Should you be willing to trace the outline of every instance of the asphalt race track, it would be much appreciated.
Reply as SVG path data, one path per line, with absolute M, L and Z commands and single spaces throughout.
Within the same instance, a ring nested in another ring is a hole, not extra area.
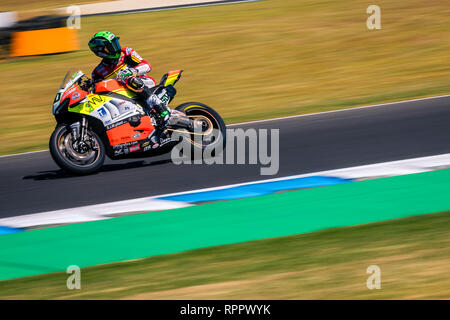
M 311 172 L 446 153 L 450 153 L 450 96 L 394 104 L 269 121 L 258 122 L 232 126 L 232 128 L 280 129 L 280 162 L 279 171 L 276 176 L 260 176 L 260 165 L 176 165 L 171 162 L 169 154 L 153 158 L 116 161 L 107 160 L 101 172 L 88 176 L 77 177 L 62 172 L 51 159 L 48 151 L 0 158 L 0 217 L 6 217 L 135 198 L 258 180 Z

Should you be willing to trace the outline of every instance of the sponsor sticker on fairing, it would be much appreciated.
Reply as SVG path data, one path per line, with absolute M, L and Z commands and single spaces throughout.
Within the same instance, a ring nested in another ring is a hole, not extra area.
M 169 136 L 168 138 L 162 139 L 160 142 L 160 146 L 162 146 L 170 142 L 171 142 L 171 138 Z
M 80 93 L 78 92 L 76 92 L 72 94 L 71 98 L 72 100 L 76 100 L 80 98 Z
M 125 152 L 124 151 L 123 149 L 116 149 L 118 150 L 114 150 L 114 155 L 121 155 Z
M 117 122 L 106 127 L 106 130 L 109 130 L 117 127 L 126 123 L 128 121 L 123 120 L 118 122 Z
M 128 147 L 134 145 L 138 143 L 138 141 L 131 141 L 133 142 L 129 142 L 121 144 L 113 145 L 113 149 L 118 149 L 124 147 Z
M 136 146 L 129 147 L 129 151 L 130 153 L 133 152 L 140 150 L 140 145 L 134 145 Z
M 101 107 L 98 111 L 99 116 L 102 117 L 106 116 L 107 114 L 106 110 L 102 107 L 102 109 Z

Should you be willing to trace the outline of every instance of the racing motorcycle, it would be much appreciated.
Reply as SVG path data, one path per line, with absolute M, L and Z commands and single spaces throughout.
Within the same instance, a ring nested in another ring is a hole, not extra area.
M 163 134 L 157 144 L 151 139 L 156 133 L 156 118 L 152 110 L 148 110 L 140 97 L 120 82 L 114 79 L 105 80 L 95 83 L 81 71 L 77 71 L 70 77 L 70 70 L 66 75 L 56 95 L 53 105 L 53 115 L 58 123 L 50 138 L 49 147 L 52 158 L 60 168 L 76 174 L 88 174 L 98 171 L 102 166 L 106 156 L 113 160 L 118 159 L 154 156 L 170 152 L 181 140 L 190 145 L 194 154 L 207 148 L 223 148 L 226 140 L 226 127 L 220 115 L 212 108 L 204 104 L 196 102 L 189 102 L 181 104 L 171 111 L 171 115 Z M 167 105 L 171 102 L 171 96 L 168 91 L 169 85 L 173 87 L 180 77 L 183 70 L 175 70 L 164 75 L 159 84 L 152 89 L 154 94 Z M 178 137 L 173 138 L 176 132 Z

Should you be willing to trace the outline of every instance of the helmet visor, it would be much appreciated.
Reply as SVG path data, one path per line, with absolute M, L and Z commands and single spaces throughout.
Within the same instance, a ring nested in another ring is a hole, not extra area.
M 110 41 L 109 41 L 102 38 L 94 38 L 90 40 L 89 45 L 90 48 L 97 56 L 105 58 L 117 58 L 120 56 L 120 52 L 121 48 L 117 37 Z
M 121 50 L 121 47 L 117 37 L 111 42 L 114 52 L 117 53 Z
M 100 39 L 92 39 L 88 44 L 91 50 L 92 51 L 98 56 L 102 57 L 106 57 L 108 54 L 105 49 L 105 44 L 104 40 Z

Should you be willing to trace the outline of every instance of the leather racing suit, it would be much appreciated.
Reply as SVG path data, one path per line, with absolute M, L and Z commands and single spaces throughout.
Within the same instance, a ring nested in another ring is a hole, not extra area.
M 118 79 L 121 81 L 127 86 L 127 88 L 137 93 L 145 101 L 147 109 L 156 111 L 155 112 L 157 123 L 157 132 L 155 135 L 154 143 L 157 143 L 160 137 L 159 136 L 166 124 L 170 115 L 169 110 L 161 100 L 156 95 L 152 94 L 152 88 L 156 86 L 156 83 L 154 79 L 146 74 L 152 70 L 151 64 L 145 60 L 134 50 L 128 47 L 122 47 L 119 59 L 113 59 L 103 58 L 99 65 L 94 70 L 92 74 L 93 81 L 96 82 L 103 80 L 116 78 L 123 70 L 132 70 L 133 75 L 123 79 Z

